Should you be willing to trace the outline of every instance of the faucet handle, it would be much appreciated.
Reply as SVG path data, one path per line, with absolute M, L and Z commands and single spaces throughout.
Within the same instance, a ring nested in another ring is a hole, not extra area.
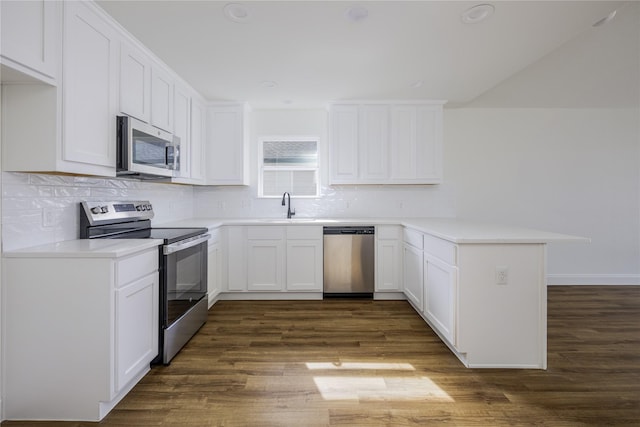
M 293 208 L 292 210 L 291 208 L 290 216 L 294 216 L 296 214 L 295 212 L 295 208 Z

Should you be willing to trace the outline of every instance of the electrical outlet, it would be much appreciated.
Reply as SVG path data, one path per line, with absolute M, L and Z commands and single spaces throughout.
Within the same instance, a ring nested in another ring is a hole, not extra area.
M 496 284 L 501 285 L 506 285 L 508 282 L 508 267 L 506 266 L 496 266 L 495 271 L 495 280 Z

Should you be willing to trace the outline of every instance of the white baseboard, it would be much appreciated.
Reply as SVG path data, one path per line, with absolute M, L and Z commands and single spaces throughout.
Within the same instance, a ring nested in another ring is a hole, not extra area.
M 558 285 L 640 285 L 640 274 L 592 274 L 588 275 L 572 274 L 549 274 L 547 277 L 547 283 L 549 286 Z

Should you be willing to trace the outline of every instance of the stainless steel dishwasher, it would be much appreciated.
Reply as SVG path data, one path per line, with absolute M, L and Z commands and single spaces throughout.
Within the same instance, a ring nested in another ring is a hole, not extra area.
M 375 264 L 374 260 L 375 228 L 371 226 L 332 226 L 324 228 L 324 286 L 323 293 L 325 297 L 347 297 L 372 298 L 374 290 L 374 276 Z

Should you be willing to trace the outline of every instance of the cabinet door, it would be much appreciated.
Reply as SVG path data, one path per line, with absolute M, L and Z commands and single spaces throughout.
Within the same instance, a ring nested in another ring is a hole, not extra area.
M 402 287 L 401 270 L 402 266 L 401 259 L 401 245 L 398 240 L 378 240 L 377 247 L 377 266 L 376 291 L 401 291 Z
M 207 109 L 207 148 L 206 152 L 207 158 L 206 170 L 207 176 L 207 183 L 211 185 L 249 185 L 248 162 L 248 149 L 245 128 L 244 107 L 240 105 L 231 106 L 212 106 Z
M 151 79 L 151 65 L 150 61 L 146 55 L 128 44 L 123 42 L 121 45 L 120 60 L 120 111 L 125 114 L 136 118 L 147 123 L 150 119 Z
M 457 281 L 457 268 L 449 265 L 434 257 L 428 256 L 425 252 L 424 263 L 425 299 L 424 310 L 424 314 L 431 323 L 451 344 L 456 345 L 456 331 Z
M 423 287 L 423 254 L 421 250 L 406 244 L 403 245 L 403 265 L 404 293 L 418 311 L 422 311 L 424 294 Z
M 247 291 L 247 269 L 246 246 L 247 237 L 246 236 L 246 227 L 240 226 L 227 226 L 225 230 L 227 252 L 226 250 L 227 270 L 225 276 L 227 283 L 227 287 L 228 291 Z
M 313 291 L 322 292 L 323 286 L 323 252 L 321 239 L 297 240 L 287 240 L 286 264 L 287 266 L 287 285 L 286 287 L 288 291 Z
M 203 104 L 192 98 L 191 109 L 191 141 L 189 158 L 190 156 L 190 177 L 194 183 L 204 183 L 205 171 L 205 142 L 204 138 L 205 130 L 205 108 Z
M 429 184 L 442 182 L 442 107 L 438 105 L 394 105 L 391 111 L 391 163 L 390 178 L 393 183 L 414 183 Z
M 27 74 L 36 76 L 33 72 L 39 73 L 46 77 L 56 79 L 60 55 L 59 51 L 61 38 L 60 13 L 62 3 L 44 0 L 30 1 L 10 1 L 4 0 L 0 2 L 1 14 L 1 26 L 2 30 L 1 47 L 2 62 Z
M 207 276 L 208 294 L 209 304 L 218 296 L 221 291 L 221 255 L 220 244 L 217 242 L 208 246 L 208 265 Z
M 158 273 L 153 273 L 116 290 L 115 335 L 115 367 L 116 371 L 115 386 L 116 392 L 122 389 L 132 379 L 148 366 L 158 353 L 159 303 L 159 284 Z
M 283 290 L 284 260 L 284 244 L 283 240 L 268 240 L 249 240 L 247 247 L 247 261 L 248 291 L 279 291 Z
M 335 106 L 331 108 L 330 117 L 330 174 L 331 184 L 341 184 L 357 183 L 358 179 L 358 106 Z
M 153 64 L 151 71 L 151 124 L 159 128 L 169 132 L 173 132 L 174 83 L 172 78 L 159 64 Z
M 176 84 L 174 94 L 174 129 L 173 134 L 180 139 L 180 144 L 179 159 L 180 165 L 179 176 L 182 178 L 191 178 L 191 140 L 190 136 L 191 126 L 191 99 L 190 95 L 186 89 Z
M 63 85 L 63 160 L 102 166 L 110 169 L 111 174 L 115 175 L 115 149 L 117 78 L 117 52 L 118 43 L 116 31 L 84 2 L 65 2 Z
M 360 172 L 359 177 L 360 182 L 384 183 L 388 176 L 389 138 L 389 107 L 386 105 L 366 105 L 360 107 L 359 114 L 359 140 L 358 138 Z

